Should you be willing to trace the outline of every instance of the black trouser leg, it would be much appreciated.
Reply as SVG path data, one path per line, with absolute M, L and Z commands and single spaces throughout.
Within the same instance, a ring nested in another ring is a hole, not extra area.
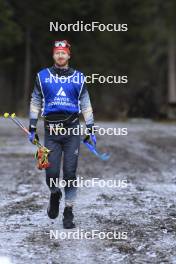
M 67 184 L 64 189 L 65 189 L 65 201 L 68 202 L 72 203 L 75 199 L 76 195 L 76 186 L 75 188 L 72 184 L 75 179 L 76 181 L 76 172 L 78 161 L 79 152 L 80 146 L 80 135 L 70 135 L 65 138 L 63 146 L 64 157 L 63 166 L 63 178 L 66 182 Z
M 58 185 L 59 185 L 60 166 L 61 162 L 62 151 L 62 147 L 60 143 L 56 140 L 57 138 L 57 136 L 49 134 L 49 131 L 45 131 L 45 146 L 49 149 L 51 150 L 48 159 L 50 163 L 50 167 L 46 169 L 46 182 L 49 188 L 52 193 L 59 192 L 61 192 Z

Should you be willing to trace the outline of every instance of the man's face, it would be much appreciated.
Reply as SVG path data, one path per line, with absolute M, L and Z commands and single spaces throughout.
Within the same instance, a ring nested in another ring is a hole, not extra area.
M 57 66 L 62 66 L 62 67 L 67 65 L 68 63 L 69 58 L 70 60 L 70 56 L 66 51 L 60 50 L 55 52 L 54 51 L 53 57 L 55 64 L 59 65 Z

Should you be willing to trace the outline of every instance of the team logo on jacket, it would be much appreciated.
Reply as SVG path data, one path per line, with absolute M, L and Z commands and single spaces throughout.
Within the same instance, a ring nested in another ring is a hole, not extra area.
M 63 87 L 61 86 L 58 91 L 58 92 L 55 93 L 55 97 L 48 103 L 48 106 L 56 106 L 71 107 L 77 107 L 75 106 L 77 105 L 72 102 L 71 101 L 70 97 L 68 97 L 69 95 L 68 93 L 64 91 Z
M 66 94 L 62 87 L 61 86 L 58 92 L 57 91 L 57 96 L 66 96 Z

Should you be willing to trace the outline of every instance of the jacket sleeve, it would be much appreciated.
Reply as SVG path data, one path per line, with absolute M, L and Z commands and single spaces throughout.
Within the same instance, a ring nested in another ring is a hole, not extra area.
M 91 105 L 90 98 L 86 85 L 84 83 L 82 90 L 82 92 L 81 92 L 79 100 L 80 100 L 80 108 L 84 118 L 86 125 L 94 125 L 94 119 L 92 107 Z
M 30 104 L 30 111 L 29 116 L 30 120 L 29 125 L 35 127 L 36 127 L 39 115 L 40 111 L 41 112 L 43 100 L 43 97 L 39 80 L 37 75 L 35 82 L 34 88 L 32 94 Z

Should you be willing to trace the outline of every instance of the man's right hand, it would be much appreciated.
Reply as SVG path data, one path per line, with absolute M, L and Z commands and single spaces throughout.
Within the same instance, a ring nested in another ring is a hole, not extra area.
M 35 144 L 35 140 L 39 141 L 39 139 L 38 135 L 36 131 L 36 127 L 34 127 L 30 126 L 29 129 L 30 134 L 29 135 L 28 137 L 30 142 L 34 144 Z

